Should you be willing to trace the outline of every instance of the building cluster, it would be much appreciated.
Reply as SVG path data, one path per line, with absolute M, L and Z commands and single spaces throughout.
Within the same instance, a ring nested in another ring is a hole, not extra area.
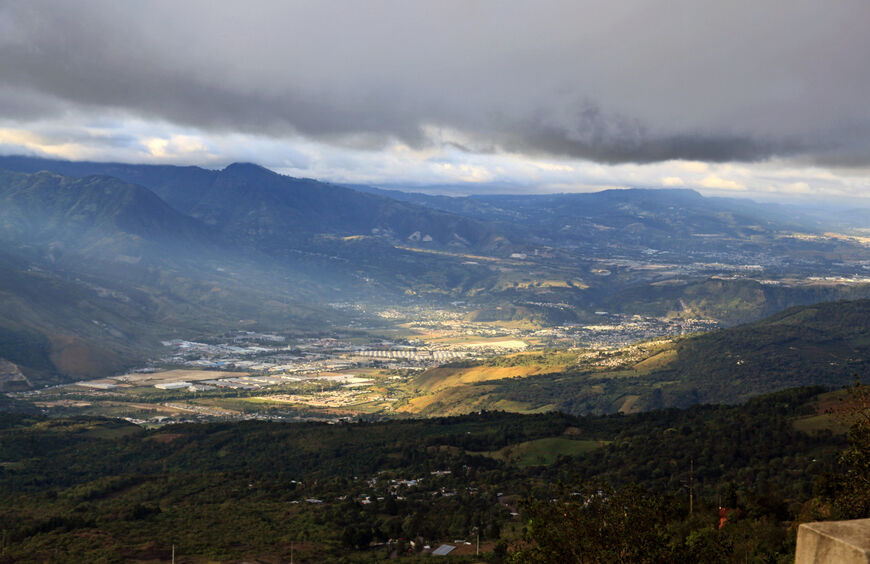
M 159 365 L 203 369 L 236 370 L 254 372 L 265 376 L 230 379 L 223 379 L 219 382 L 203 382 L 207 385 L 237 387 L 243 389 L 274 385 L 279 379 L 288 375 L 306 375 L 351 370 L 364 367 L 401 368 L 425 368 L 453 361 L 523 350 L 529 346 L 523 340 L 507 338 L 477 341 L 471 340 L 450 344 L 433 344 L 419 340 L 405 341 L 376 340 L 360 345 L 333 337 L 300 339 L 296 342 L 279 347 L 250 343 L 244 345 L 224 343 L 212 344 L 182 340 L 167 341 L 162 343 L 172 351 L 159 361 Z

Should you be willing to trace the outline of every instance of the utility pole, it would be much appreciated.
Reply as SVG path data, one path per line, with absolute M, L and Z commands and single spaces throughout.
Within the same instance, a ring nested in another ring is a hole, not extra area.
M 690 508 L 690 517 L 693 513 L 694 481 L 694 461 L 693 456 L 690 460 L 690 467 L 689 490 L 690 494 L 689 499 L 690 505 L 689 510 Z

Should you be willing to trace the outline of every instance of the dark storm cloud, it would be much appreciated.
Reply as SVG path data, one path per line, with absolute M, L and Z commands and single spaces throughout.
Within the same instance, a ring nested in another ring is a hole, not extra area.
M 472 152 L 509 151 L 585 158 L 608 163 L 687 159 L 711 161 L 754 161 L 777 155 L 850 165 L 869 164 L 870 76 L 865 67 L 870 50 L 870 4 L 865 2 L 809 3 L 677 3 L 631 2 L 605 8 L 602 3 L 554 2 L 259 2 L 239 4 L 207 2 L 25 2 L 0 4 L 0 108 L 4 118 L 22 120 L 72 111 L 97 116 L 113 112 L 220 132 L 261 133 L 274 136 L 297 134 L 338 144 L 375 148 L 394 137 L 418 148 L 432 142 L 432 131 L 440 131 L 438 140 Z
M 23 89 L 0 85 L 0 117 L 15 122 L 23 122 L 61 115 L 64 110 L 64 104 L 58 104 L 58 100 L 51 96 L 46 96 L 28 89 Z
M 640 120 L 605 115 L 596 107 L 587 105 L 578 111 L 577 117 L 558 124 L 549 124 L 538 121 L 530 121 L 515 129 L 502 131 L 500 146 L 514 152 L 585 158 L 598 162 L 612 164 L 627 162 L 658 162 L 677 158 L 712 162 L 755 161 L 781 154 L 796 154 L 806 149 L 800 140 L 792 139 L 774 139 L 732 134 L 726 131 L 715 133 L 658 133 L 650 131 Z

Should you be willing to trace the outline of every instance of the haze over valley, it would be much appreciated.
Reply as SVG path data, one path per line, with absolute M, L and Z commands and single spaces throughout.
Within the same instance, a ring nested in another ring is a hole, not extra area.
M 505 380 L 506 387 L 523 389 L 525 378 L 553 372 L 587 371 L 586 358 L 619 357 L 640 342 L 655 349 L 683 336 L 754 321 L 792 306 L 870 296 L 870 251 L 860 222 L 748 200 L 707 198 L 691 190 L 615 190 L 585 194 L 451 197 L 354 188 L 283 176 L 253 164 L 233 164 L 223 169 L 62 161 L 2 156 L 2 231 L 5 257 L 4 388 L 66 413 L 114 414 L 141 421 L 183 420 L 191 414 L 207 418 L 395 416 L 420 409 L 429 414 L 467 412 L 485 407 L 529 411 L 558 407 L 550 402 L 517 403 L 495 390 L 483 401 L 446 400 L 415 381 L 420 372 L 453 362 L 485 362 L 511 353 L 527 355 L 536 350 L 573 350 L 556 368 L 545 363 L 523 370 L 480 369 L 459 384 Z M 641 409 L 644 395 L 620 388 L 568 409 L 577 413 Z M 854 369 L 846 363 L 815 383 L 847 383 Z M 736 396 L 699 393 L 695 401 L 733 401 Z M 675 395 L 658 406 L 685 405 L 692 401 Z

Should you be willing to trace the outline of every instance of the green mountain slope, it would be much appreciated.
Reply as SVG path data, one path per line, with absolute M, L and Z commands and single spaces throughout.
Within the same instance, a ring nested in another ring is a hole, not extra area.
M 600 298 L 593 303 L 598 309 L 617 313 L 694 318 L 716 319 L 726 326 L 752 322 L 794 306 L 833 301 L 862 299 L 870 297 L 870 284 L 798 284 L 791 286 L 765 284 L 756 280 L 712 278 L 714 279 L 669 281 L 665 283 L 641 284 L 615 290 L 609 293 L 599 293 Z
M 313 304 L 329 299 L 319 282 L 331 274 L 321 259 L 277 262 L 264 254 L 228 244 L 219 233 L 195 219 L 179 213 L 147 189 L 111 177 L 93 176 L 77 179 L 46 172 L 29 174 L 0 171 L 0 362 L 0 389 L 57 382 L 64 379 L 107 375 L 157 355 L 162 339 L 220 332 L 239 327 L 242 319 L 247 326 L 279 327 L 296 326 L 317 331 L 336 316 Z
M 492 227 L 470 218 L 314 180 L 283 176 L 253 164 L 237 163 L 218 171 L 189 167 L 58 161 L 23 157 L 0 157 L 0 167 L 29 172 L 48 170 L 71 176 L 107 175 L 147 187 L 179 212 L 195 218 L 236 240 L 257 244 L 260 249 L 278 253 L 297 248 L 302 241 L 311 246 L 314 234 L 330 234 L 340 236 L 369 236 L 389 242 L 466 249 L 498 248 L 509 244 Z
M 182 247 L 193 241 L 204 241 L 216 234 L 197 222 L 176 211 L 147 189 L 109 177 L 94 176 L 78 179 L 47 172 L 30 175 L 0 170 L 0 232 L 5 240 L 24 240 L 30 243 L 55 242 L 59 240 L 69 245 L 94 244 L 107 235 L 127 234 L 130 240 L 139 239 L 174 243 Z
M 236 275 L 233 271 L 218 272 L 213 268 L 200 272 L 153 264 L 119 265 L 96 265 L 90 262 L 79 268 L 70 267 L 73 257 L 65 256 L 65 267 L 36 256 L 0 252 L 0 358 L 16 365 L 33 384 L 47 384 L 112 374 L 164 354 L 161 340 L 202 336 L 240 328 L 251 328 L 317 331 L 326 327 L 339 315 L 302 302 L 292 283 L 276 278 L 271 285 L 266 274 L 242 270 Z M 5 388 L 0 375 L 0 391 Z

